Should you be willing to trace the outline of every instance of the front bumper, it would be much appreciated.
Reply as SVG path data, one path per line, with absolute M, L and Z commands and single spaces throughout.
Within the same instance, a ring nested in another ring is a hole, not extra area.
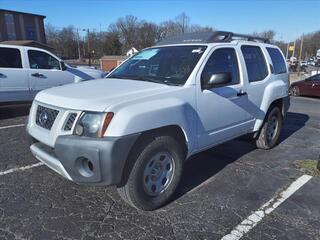
M 32 141 L 30 147 L 31 151 L 36 158 L 64 177 L 78 183 L 98 185 L 115 185 L 121 182 L 124 166 L 130 150 L 140 134 L 135 134 L 122 137 L 107 137 L 99 139 L 93 138 L 73 136 L 74 135 L 59 136 L 56 141 L 54 148 L 52 148 L 40 142 Z

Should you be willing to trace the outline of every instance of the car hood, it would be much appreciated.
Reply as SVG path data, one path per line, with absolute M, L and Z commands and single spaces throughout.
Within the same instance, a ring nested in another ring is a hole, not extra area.
M 106 109 L 114 104 L 118 104 L 125 101 L 131 101 L 143 97 L 150 96 L 167 91 L 171 87 L 166 85 L 142 81 L 118 79 L 100 79 L 97 80 L 82 82 L 74 84 L 70 84 L 58 87 L 47 89 L 38 93 L 35 99 L 37 101 L 50 105 L 68 109 L 90 111 L 105 111 Z

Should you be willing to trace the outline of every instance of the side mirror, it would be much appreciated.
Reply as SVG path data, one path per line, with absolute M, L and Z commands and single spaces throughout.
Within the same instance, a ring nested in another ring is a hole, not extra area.
M 64 61 L 61 61 L 60 63 L 61 69 L 62 71 L 66 71 L 67 70 L 67 66 L 65 65 Z
M 202 88 L 205 89 L 210 89 L 212 88 L 221 86 L 232 82 L 232 77 L 230 73 L 218 73 L 216 74 L 212 74 L 209 79 L 204 77 L 202 79 Z

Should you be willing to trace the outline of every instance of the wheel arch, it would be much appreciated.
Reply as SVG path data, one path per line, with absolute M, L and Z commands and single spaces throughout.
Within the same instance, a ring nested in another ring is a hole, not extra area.
M 128 176 L 127 172 L 129 171 L 130 172 L 134 164 L 133 160 L 142 149 L 141 148 L 141 143 L 146 142 L 146 143 L 151 141 L 151 140 L 157 136 L 171 136 L 175 139 L 176 139 L 179 144 L 180 142 L 184 153 L 184 157 L 185 159 L 188 155 L 189 151 L 188 150 L 188 140 L 187 135 L 183 128 L 178 125 L 169 125 L 157 128 L 148 130 L 142 132 L 133 145 L 130 150 L 126 160 L 125 161 L 125 165 L 122 172 L 121 181 L 119 185 L 119 186 L 124 185 L 126 181 L 127 181 L 126 176 Z

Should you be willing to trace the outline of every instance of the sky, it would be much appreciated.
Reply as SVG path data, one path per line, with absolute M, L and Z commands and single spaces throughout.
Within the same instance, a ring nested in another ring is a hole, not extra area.
M 46 16 L 45 24 L 49 23 L 59 28 L 70 25 L 80 29 L 87 28 L 105 31 L 110 23 L 114 23 L 119 18 L 128 15 L 134 15 L 140 20 L 145 20 L 157 23 L 168 20 L 173 19 L 184 11 L 190 18 L 191 24 L 199 24 L 205 26 L 210 26 L 216 29 L 221 30 L 231 31 L 239 33 L 249 33 L 258 32 L 271 29 L 276 31 L 276 39 L 287 42 L 292 41 L 304 34 L 320 30 L 320 0 L 250 0 L 184 0 L 106 0 L 0 0 L 0 8 L 19 11 L 41 14 Z

